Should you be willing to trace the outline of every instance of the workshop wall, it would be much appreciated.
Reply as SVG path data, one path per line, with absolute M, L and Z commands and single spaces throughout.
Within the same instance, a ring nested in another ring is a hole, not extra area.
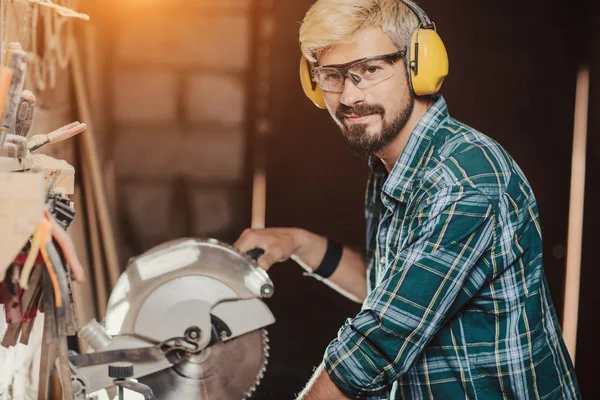
M 119 219 L 117 229 L 121 237 L 121 260 L 125 260 L 169 239 L 187 236 L 214 237 L 231 242 L 243 227 L 242 187 L 246 153 L 245 117 L 247 77 L 249 68 L 251 0 L 210 2 L 158 1 L 144 3 L 143 7 L 136 1 L 120 2 L 123 11 L 105 19 L 104 36 L 111 44 L 105 49 L 107 58 L 107 114 L 109 137 L 109 158 L 114 159 L 117 185 Z

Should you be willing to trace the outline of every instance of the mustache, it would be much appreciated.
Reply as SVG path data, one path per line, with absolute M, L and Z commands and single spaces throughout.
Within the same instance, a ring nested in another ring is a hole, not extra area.
M 380 105 L 366 104 L 359 104 L 352 107 L 343 104 L 338 107 L 336 111 L 336 116 L 340 121 L 348 115 L 352 114 L 358 116 L 363 116 L 373 114 L 380 114 L 382 117 L 385 113 L 385 109 Z

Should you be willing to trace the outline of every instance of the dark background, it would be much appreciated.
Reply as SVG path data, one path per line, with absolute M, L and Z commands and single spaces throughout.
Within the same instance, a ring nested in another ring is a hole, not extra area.
M 557 313 L 562 317 L 568 214 L 575 85 L 578 66 L 587 61 L 591 69 L 591 81 L 586 198 L 579 325 L 576 368 L 584 399 L 600 398 L 600 390 L 595 381 L 595 362 L 598 358 L 593 327 L 599 320 L 593 296 L 598 276 L 596 251 L 600 215 L 595 206 L 600 200 L 595 185 L 598 180 L 600 143 L 596 134 L 600 128 L 600 117 L 594 111 L 600 101 L 600 57 L 600 3 L 594 0 L 513 2 L 470 0 L 425 0 L 419 2 L 436 24 L 450 56 L 450 72 L 442 91 L 453 116 L 500 142 L 518 162 L 530 181 L 539 203 L 544 239 L 545 269 Z M 267 160 L 267 226 L 296 226 L 330 236 L 349 245 L 364 247 L 364 193 L 368 167 L 365 159 L 352 155 L 326 111 L 318 110 L 303 95 L 298 78 L 298 31 L 300 23 L 312 0 L 275 1 L 276 35 L 270 59 L 274 133 L 266 142 Z M 266 399 L 292 399 L 301 389 L 319 363 L 325 348 L 345 319 L 354 315 L 360 308 L 315 280 L 302 276 L 301 268 L 290 261 L 271 269 L 277 293 L 268 303 L 278 321 L 269 329 L 271 337 L 271 357 L 266 376 L 255 398 Z

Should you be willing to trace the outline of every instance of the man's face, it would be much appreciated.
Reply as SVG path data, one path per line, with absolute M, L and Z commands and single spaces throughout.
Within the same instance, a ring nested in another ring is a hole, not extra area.
M 380 152 L 397 136 L 405 125 L 412 112 L 414 104 L 414 99 L 407 80 L 406 65 L 402 59 L 395 62 L 395 72 L 387 79 L 365 89 L 359 89 L 349 78 L 345 79 L 343 88 L 341 93 L 327 91 L 323 92 L 326 105 L 332 117 L 339 127 L 353 149 L 358 152 L 367 155 Z M 397 52 L 397 48 L 389 37 L 379 28 L 367 28 L 355 34 L 351 43 L 344 43 L 333 46 L 325 51 L 319 59 L 319 64 L 323 66 L 344 64 L 358 59 Z

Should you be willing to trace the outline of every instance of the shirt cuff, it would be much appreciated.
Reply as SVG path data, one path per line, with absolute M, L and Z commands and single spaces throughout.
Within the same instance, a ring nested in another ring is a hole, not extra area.
M 347 321 L 338 333 L 338 337 L 329 344 L 323 359 L 325 369 L 336 386 L 348 396 L 355 399 L 379 400 L 388 398 L 390 390 L 384 368 L 387 364 L 384 358 L 354 326 L 360 326 L 361 320 L 369 317 L 366 315 L 359 315 L 356 319 Z

